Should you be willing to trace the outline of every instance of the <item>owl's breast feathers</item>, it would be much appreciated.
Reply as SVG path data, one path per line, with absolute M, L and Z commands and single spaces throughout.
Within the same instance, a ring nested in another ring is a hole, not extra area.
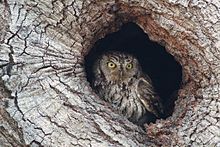
M 100 97 L 109 102 L 117 109 L 129 119 L 133 122 L 137 122 L 141 117 L 145 115 L 146 111 L 147 111 L 153 114 L 158 117 L 160 117 L 162 113 L 162 106 L 160 102 L 159 98 L 154 91 L 153 87 L 152 87 L 150 79 L 139 77 L 135 77 L 135 78 L 131 80 L 131 81 L 118 83 L 110 82 L 104 80 L 100 80 L 94 81 L 94 85 L 93 85 L 96 90 L 97 93 Z

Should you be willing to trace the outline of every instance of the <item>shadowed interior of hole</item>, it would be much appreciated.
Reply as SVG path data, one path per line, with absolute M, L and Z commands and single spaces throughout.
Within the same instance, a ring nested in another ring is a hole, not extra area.
M 166 52 L 165 48 L 157 43 L 150 40 L 147 35 L 139 26 L 134 23 L 126 23 L 121 27 L 119 31 L 107 35 L 102 39 L 98 40 L 85 58 L 85 65 L 87 76 L 88 81 L 91 82 L 94 77 L 92 71 L 92 67 L 97 57 L 107 51 L 113 50 L 125 52 L 135 55 L 138 59 L 141 65 L 144 72 L 149 75 L 152 80 L 155 89 L 161 98 L 163 104 L 165 109 L 165 113 L 164 118 L 165 118 L 171 115 L 173 111 L 174 105 L 176 98 L 175 94 L 180 87 L 182 79 L 182 69 L 180 64 L 175 60 L 173 56 Z

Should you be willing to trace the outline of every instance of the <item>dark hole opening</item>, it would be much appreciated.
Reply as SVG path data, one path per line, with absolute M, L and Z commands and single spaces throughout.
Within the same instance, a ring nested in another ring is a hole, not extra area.
M 85 66 L 88 82 L 89 80 L 90 84 L 94 77 L 92 71 L 92 67 L 96 59 L 102 54 L 108 51 L 113 50 L 125 52 L 132 54 L 137 57 L 145 74 L 148 74 L 152 81 L 156 91 L 159 95 L 162 101 L 165 111 L 163 118 L 165 118 L 172 115 L 173 110 L 175 101 L 177 97 L 177 92 L 181 85 L 182 77 L 182 68 L 180 64 L 176 61 L 172 55 L 166 52 L 165 48 L 157 43 L 150 40 L 148 36 L 139 26 L 134 23 L 126 23 L 121 27 L 119 31 L 107 35 L 102 39 L 98 40 L 85 58 Z

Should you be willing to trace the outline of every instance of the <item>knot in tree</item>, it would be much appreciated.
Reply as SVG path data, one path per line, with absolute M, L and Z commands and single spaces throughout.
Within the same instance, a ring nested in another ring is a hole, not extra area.
M 128 119 L 137 124 L 142 125 L 145 123 L 155 122 L 156 118 L 165 118 L 171 115 L 172 113 L 178 90 L 181 83 L 182 74 L 181 67 L 170 54 L 166 52 L 165 48 L 154 42 L 150 41 L 148 37 L 139 26 L 133 23 L 127 23 L 122 26 L 118 32 L 108 35 L 104 38 L 97 41 L 85 59 L 85 63 L 87 75 L 87 78 L 93 88 L 100 97 L 106 101 L 111 103 L 120 112 L 125 115 Z M 109 67 L 108 62 L 114 63 L 114 67 Z M 126 65 L 132 65 L 131 69 L 127 70 Z M 125 88 L 121 88 L 123 84 Z M 122 81 L 120 78 L 122 75 Z

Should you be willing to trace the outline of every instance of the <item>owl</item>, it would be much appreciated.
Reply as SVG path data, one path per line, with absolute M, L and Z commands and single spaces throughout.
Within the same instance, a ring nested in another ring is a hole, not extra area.
M 92 83 L 93 88 L 99 97 L 110 103 L 117 110 L 131 121 L 139 124 L 145 122 L 147 123 L 152 121 L 152 119 L 159 118 L 163 111 L 159 96 L 156 93 L 152 85 L 151 79 L 147 75 L 143 73 L 138 61 L 135 57 L 127 53 L 120 52 L 116 51 L 111 51 L 113 52 L 108 52 L 104 54 L 99 58 L 96 61 L 93 67 L 94 79 Z

